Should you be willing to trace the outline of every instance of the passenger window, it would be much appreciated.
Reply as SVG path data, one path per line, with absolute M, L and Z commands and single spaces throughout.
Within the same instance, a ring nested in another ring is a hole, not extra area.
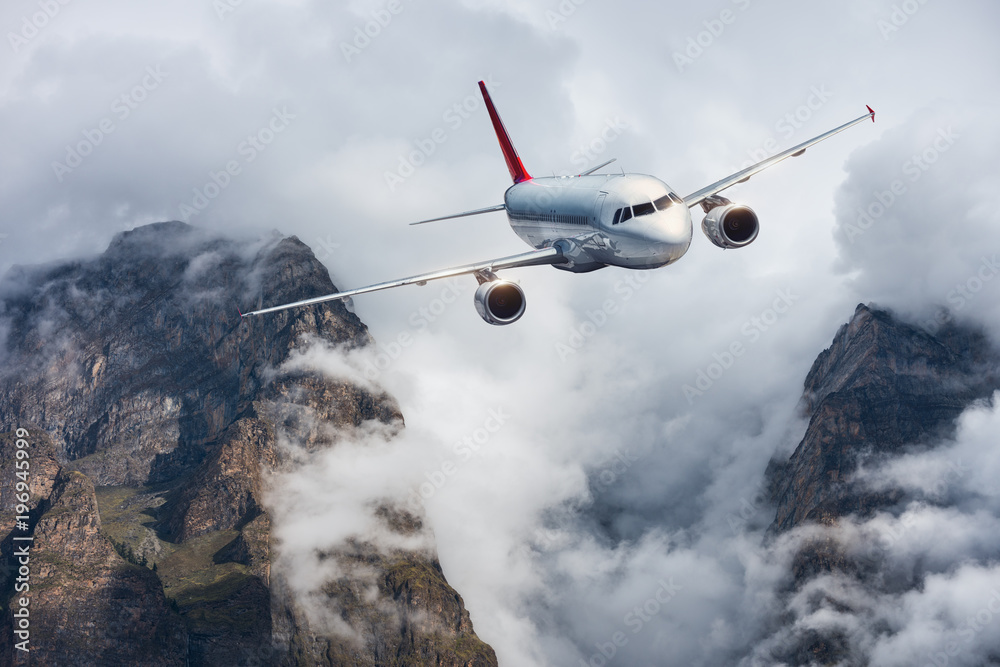
M 654 206 L 652 202 L 647 202 L 639 204 L 633 205 L 632 209 L 635 217 L 639 217 L 645 215 L 651 214 L 655 211 Z
M 620 222 L 624 223 L 625 221 L 629 220 L 632 216 L 632 209 L 629 207 L 625 207 L 622 209 L 623 213 Z

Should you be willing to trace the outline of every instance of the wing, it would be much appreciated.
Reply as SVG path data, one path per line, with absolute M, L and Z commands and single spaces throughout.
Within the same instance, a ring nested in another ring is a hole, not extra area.
M 565 259 L 561 250 L 553 247 L 549 247 L 520 254 L 433 272 L 322 296 L 241 314 L 242 318 L 303 306 L 311 305 L 333 300 L 343 299 L 357 295 L 412 284 L 422 285 L 429 281 L 447 278 L 465 274 L 473 274 L 482 271 L 494 271 L 519 267 L 562 263 Z
M 869 118 L 874 122 L 876 112 L 867 106 L 869 113 L 816 137 L 740 171 L 695 192 L 684 198 L 684 202 L 690 207 L 697 205 L 707 198 L 738 183 L 744 182 L 754 175 L 789 157 L 795 157 L 804 153 L 806 149 L 859 123 Z

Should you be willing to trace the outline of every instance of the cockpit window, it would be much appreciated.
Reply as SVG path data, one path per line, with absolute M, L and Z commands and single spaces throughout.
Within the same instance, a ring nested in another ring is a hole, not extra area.
M 655 200 L 654 202 L 656 209 L 661 211 L 666 209 L 674 203 L 669 194 Z
M 683 204 L 683 200 L 673 192 L 670 192 L 669 194 L 659 198 L 654 201 L 656 208 L 661 211 L 666 209 L 674 204 Z
M 654 206 L 652 202 L 643 202 L 645 203 L 636 204 L 632 207 L 635 217 L 651 214 L 651 213 L 655 212 Z
M 626 206 L 615 211 L 612 222 L 613 225 L 622 224 L 633 217 L 637 217 L 648 215 L 658 211 L 663 211 L 676 204 L 683 204 L 683 200 L 673 192 L 669 192 L 668 194 L 658 198 L 652 202 L 649 201 L 636 204 L 630 207 Z

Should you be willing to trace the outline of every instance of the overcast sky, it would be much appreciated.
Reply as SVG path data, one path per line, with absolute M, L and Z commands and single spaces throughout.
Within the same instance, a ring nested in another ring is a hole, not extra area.
M 344 489 L 347 461 L 380 471 L 378 483 L 356 484 L 325 499 L 343 505 L 427 482 L 450 461 L 457 470 L 424 501 L 446 575 L 466 600 L 478 632 L 508 665 L 600 665 L 600 650 L 619 630 L 629 638 L 611 664 L 728 664 L 759 649 L 787 555 L 760 547 L 760 529 L 772 519 L 763 507 L 739 530 L 729 520 L 754 498 L 769 457 L 792 450 L 806 428 L 795 408 L 806 371 L 859 301 L 875 301 L 923 321 L 943 305 L 1000 333 L 998 147 L 999 8 L 993 2 L 724 0 L 706 3 L 464 1 L 460 2 L 263 0 L 81 1 L 13 0 L 0 7 L 5 43 L 0 49 L 0 269 L 97 253 L 120 231 L 150 222 L 179 218 L 211 230 L 242 235 L 277 229 L 311 245 L 341 289 L 525 250 L 500 213 L 412 228 L 406 222 L 500 203 L 510 180 L 475 83 L 483 78 L 530 173 L 576 173 L 615 156 L 615 168 L 657 175 L 684 195 L 730 173 L 769 149 L 791 146 L 875 108 L 878 116 L 726 193 L 758 211 L 763 231 L 748 249 L 721 252 L 697 233 L 688 255 L 675 266 L 642 275 L 613 268 L 581 276 L 541 267 L 511 271 L 527 292 L 528 313 L 511 327 L 489 327 L 473 311 L 473 279 L 362 296 L 355 303 L 379 347 L 346 363 L 399 397 L 408 433 L 383 446 L 343 448 L 317 469 L 317 489 Z M 900 638 L 942 609 L 983 608 L 1000 571 L 963 560 L 962 550 L 941 557 L 940 578 L 893 619 Z M 860 645 L 914 665 L 935 648 L 862 640 Z M 992 413 L 984 408 L 958 446 L 981 452 Z M 452 445 L 499 421 L 503 423 L 468 461 Z M 717 360 L 731 366 L 700 395 L 683 391 Z M 976 664 L 995 631 L 977 634 L 957 664 Z M 630 611 L 657 597 L 668 600 L 638 626 Z M 344 361 L 318 349 L 312 361 L 343 375 Z M 724 352 L 736 342 L 744 353 L 729 364 Z M 997 503 L 964 509 L 995 516 Z

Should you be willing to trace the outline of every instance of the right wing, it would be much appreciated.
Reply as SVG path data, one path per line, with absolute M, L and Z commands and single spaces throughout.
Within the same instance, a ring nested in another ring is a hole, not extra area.
M 738 183 L 744 182 L 754 175 L 789 157 L 794 157 L 802 154 L 808 148 L 853 126 L 869 118 L 874 122 L 875 112 L 868 106 L 869 113 L 832 130 L 809 140 L 727 177 L 691 194 L 684 198 L 684 202 L 688 207 L 693 207 L 709 197 L 718 193 Z
M 272 307 L 242 314 L 242 318 L 274 312 L 296 307 L 311 305 L 333 300 L 343 299 L 357 295 L 412 284 L 422 285 L 429 281 L 447 278 L 465 274 L 473 274 L 483 271 L 490 272 L 518 267 L 540 265 L 557 264 L 565 261 L 562 251 L 554 247 L 548 247 L 520 254 L 423 274 L 394 281 L 386 282 Z

